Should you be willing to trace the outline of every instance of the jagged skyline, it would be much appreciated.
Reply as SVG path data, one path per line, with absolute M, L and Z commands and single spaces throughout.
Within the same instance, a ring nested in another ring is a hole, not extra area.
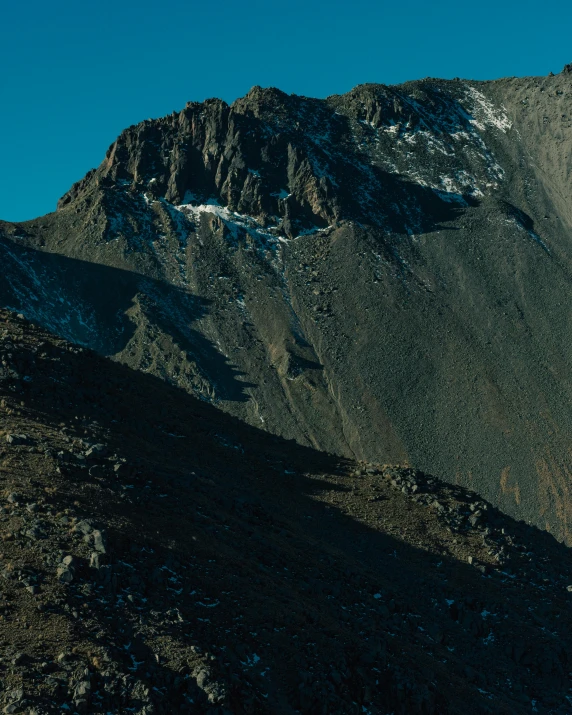
M 218 4 L 216 19 L 205 4 L 170 1 L 160 14 L 149 2 L 79 6 L 70 3 L 11 5 L 5 12 L 6 34 L 0 52 L 3 97 L 7 110 L 0 116 L 4 169 L 0 178 L 0 218 L 7 220 L 27 220 L 54 210 L 57 199 L 98 162 L 103 152 L 125 126 L 181 109 L 188 100 L 199 101 L 216 95 L 229 103 L 256 85 L 275 86 L 289 93 L 318 97 L 345 92 L 363 82 L 395 83 L 427 77 L 494 79 L 502 76 L 543 75 L 558 71 L 569 61 L 567 32 L 572 20 L 572 9 L 565 3 L 552 4 L 550 13 L 522 3 L 480 4 L 478 13 L 470 6 L 427 5 L 417 0 L 409 4 L 359 2 L 351 4 L 296 1 L 273 9 L 254 1 L 238 5 L 225 1 Z

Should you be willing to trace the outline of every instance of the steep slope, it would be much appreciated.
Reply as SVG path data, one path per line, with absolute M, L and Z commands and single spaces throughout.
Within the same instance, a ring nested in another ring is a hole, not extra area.
M 286 713 L 369 714 L 569 713 L 572 694 L 570 678 L 572 562 L 569 550 L 549 535 L 504 516 L 475 494 L 412 470 L 336 459 L 254 429 L 173 387 L 66 342 L 4 311 L 0 312 L 0 539 L 0 690 L 4 712 L 49 713 Z
M 21 225 L 3 224 L 1 302 L 64 336 L 173 383 L 266 430 L 342 456 L 408 463 L 475 489 L 494 504 L 569 541 L 572 398 L 569 337 L 572 126 L 572 75 L 568 67 L 558 76 L 483 82 L 425 80 L 396 87 L 362 85 L 346 95 L 317 100 L 256 88 L 230 106 L 218 100 L 189 104 L 182 112 L 127 128 L 109 150 L 103 163 L 63 196 L 56 213 Z

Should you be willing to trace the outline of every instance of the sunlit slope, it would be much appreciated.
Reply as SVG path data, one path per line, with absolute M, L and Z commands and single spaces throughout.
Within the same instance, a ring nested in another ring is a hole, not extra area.
M 230 106 L 216 99 L 128 128 L 110 148 L 103 163 L 63 196 L 57 212 L 25 224 L 4 224 L 2 303 L 68 337 L 177 385 L 258 427 L 329 452 L 371 460 L 407 462 L 472 488 L 508 512 L 568 539 L 572 423 L 569 343 L 572 122 L 571 73 L 549 77 L 478 82 L 427 80 L 397 86 L 363 85 L 342 96 L 318 100 L 257 88 Z

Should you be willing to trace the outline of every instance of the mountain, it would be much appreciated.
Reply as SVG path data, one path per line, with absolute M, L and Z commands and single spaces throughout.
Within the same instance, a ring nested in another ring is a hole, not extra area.
M 176 387 L 58 338 L 12 313 L 0 310 L 0 702 L 5 713 L 195 713 L 199 715 L 322 713 L 330 715 L 424 715 L 570 713 L 572 628 L 572 555 L 549 534 L 505 516 L 476 494 L 414 470 L 333 457 L 250 426 Z
M 569 300 L 571 283 L 572 66 L 555 76 L 481 82 L 427 79 L 398 86 L 362 85 L 344 95 L 318 100 L 257 87 L 231 105 L 215 99 L 127 128 L 110 148 L 102 164 L 70 189 L 52 214 L 21 224 L 1 223 L 2 280 L 0 303 L 67 339 L 175 385 L 254 426 L 297 443 L 346 458 L 409 465 L 475 491 L 508 514 L 548 530 L 569 544 L 572 401 Z

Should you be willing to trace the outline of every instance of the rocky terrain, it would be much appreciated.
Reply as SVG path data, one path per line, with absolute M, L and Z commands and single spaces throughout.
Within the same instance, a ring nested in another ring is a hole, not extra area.
M 0 320 L 0 688 L 4 713 L 306 713 L 342 714 L 569 713 L 571 709 L 572 560 L 568 549 L 546 533 L 505 516 L 476 494 L 415 470 L 333 457 L 249 426 L 178 388 L 60 339 L 11 312 L 1 311 Z
M 230 106 L 216 98 L 126 129 L 110 148 L 102 164 L 69 190 L 55 213 L 21 224 L 0 223 L 1 304 L 70 340 L 158 378 L 271 433 L 346 458 L 411 465 L 473 490 L 504 511 L 550 531 L 570 544 L 572 409 L 569 305 L 571 266 L 572 71 L 569 65 L 559 75 L 483 82 L 427 79 L 398 86 L 362 85 L 345 95 L 318 100 L 257 87 Z

